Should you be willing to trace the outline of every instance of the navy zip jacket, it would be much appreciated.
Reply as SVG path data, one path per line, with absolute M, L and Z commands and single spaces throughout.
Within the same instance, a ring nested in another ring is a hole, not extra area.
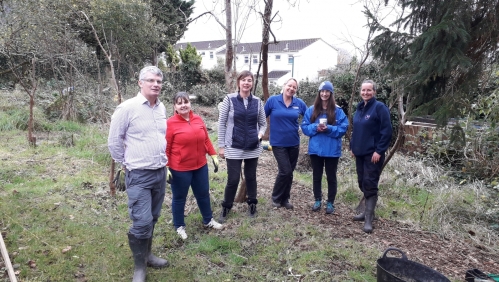
M 362 100 L 357 106 L 353 121 L 353 131 L 350 144 L 350 148 L 355 156 L 362 156 L 372 154 L 376 152 L 382 156 L 388 148 L 392 137 L 392 127 L 390 119 L 390 113 L 388 107 L 383 103 L 378 101 L 373 97 L 366 104 Z

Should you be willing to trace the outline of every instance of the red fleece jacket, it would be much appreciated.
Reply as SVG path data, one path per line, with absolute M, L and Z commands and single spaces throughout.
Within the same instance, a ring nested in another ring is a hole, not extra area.
M 212 155 L 216 155 L 216 152 L 212 144 L 208 134 L 207 129 L 201 117 L 190 111 L 189 116 L 189 121 L 187 121 L 181 116 L 176 114 L 167 120 L 167 125 L 166 138 L 167 142 L 166 153 L 168 160 L 168 166 L 177 171 L 189 171 L 199 169 L 207 163 L 206 154 Z

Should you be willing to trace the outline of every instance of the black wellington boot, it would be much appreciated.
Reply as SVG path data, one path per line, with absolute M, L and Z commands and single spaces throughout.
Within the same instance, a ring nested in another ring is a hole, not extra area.
M 151 252 L 153 237 L 154 236 L 152 235 L 148 242 L 148 251 L 147 262 L 147 266 L 155 268 L 162 268 L 167 266 L 169 265 L 168 260 L 157 257 Z M 153 234 L 154 234 L 154 228 L 153 230 Z
M 149 239 L 137 239 L 133 234 L 128 234 L 129 244 L 131 250 L 133 255 L 134 263 L 134 271 L 133 282 L 146 282 L 146 270 L 148 250 Z
M 232 208 L 223 207 L 222 205 L 222 210 L 220 215 L 219 218 L 219 223 L 225 223 L 226 220 L 229 213 L 231 209 Z
M 248 216 L 251 218 L 253 218 L 257 216 L 257 206 L 258 200 L 256 199 L 249 199 L 247 200 L 248 208 Z
M 370 197 L 366 199 L 365 218 L 364 227 L 363 226 L 363 231 L 367 233 L 372 233 L 373 229 L 372 220 L 373 222 L 374 217 L 374 213 L 377 201 L 377 195 Z

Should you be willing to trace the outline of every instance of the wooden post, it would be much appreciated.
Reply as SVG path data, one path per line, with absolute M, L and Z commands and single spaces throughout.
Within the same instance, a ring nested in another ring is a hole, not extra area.
M 10 259 L 5 245 L 3 239 L 3 237 L 0 231 L 0 249 L 5 262 L 6 268 L 7 266 L 8 275 L 10 279 L 11 282 L 17 282 L 16 276 L 15 275 L 14 270 L 10 261 Z

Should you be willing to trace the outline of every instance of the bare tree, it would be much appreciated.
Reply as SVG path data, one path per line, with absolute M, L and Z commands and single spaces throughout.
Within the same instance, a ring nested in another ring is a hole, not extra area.
M 110 70 L 112 78 L 111 83 L 116 93 L 118 99 L 118 104 L 120 104 L 122 100 L 122 98 L 121 94 L 119 90 L 118 83 L 115 75 L 114 68 L 114 64 L 112 58 L 112 52 L 110 47 L 108 51 L 103 45 L 101 39 L 100 39 L 94 26 L 85 12 L 81 11 L 81 14 L 84 16 L 91 28 L 95 38 L 102 51 L 106 57 L 110 65 Z
M 59 74 L 61 70 L 55 65 L 68 63 L 69 68 L 73 67 L 69 62 L 67 51 L 64 47 L 64 41 L 69 39 L 61 29 L 61 24 L 56 16 L 57 11 L 54 11 L 52 6 L 36 1 L 31 1 L 27 0 L 10 3 L 9 12 L 4 14 L 0 26 L 0 53 L 5 60 L 8 68 L 4 73 L 11 73 L 18 84 L 22 87 L 29 97 L 28 139 L 30 146 L 36 146 L 36 138 L 34 135 L 34 110 L 36 94 L 40 78 L 45 78 Z
M 21 69 L 15 66 L 11 59 L 10 59 L 8 63 L 14 75 L 29 97 L 29 109 L 28 130 L 28 134 L 27 138 L 30 145 L 36 148 L 36 138 L 33 134 L 33 127 L 34 121 L 33 110 L 35 102 L 35 96 L 38 84 L 38 81 L 36 77 L 36 71 L 37 59 L 34 55 L 31 60 L 31 70 L 27 71 L 28 75 L 23 75 Z
M 121 104 L 122 100 L 122 96 L 119 90 L 117 81 L 114 70 L 114 65 L 113 63 L 111 50 L 106 50 L 103 46 L 102 42 L 97 33 L 94 26 L 87 15 L 82 10 L 81 14 L 84 16 L 88 23 L 90 25 L 96 40 L 98 43 L 102 51 L 106 57 L 110 65 L 111 77 L 112 75 L 111 83 L 116 93 L 117 97 L 118 104 Z M 109 181 L 110 192 L 111 196 L 115 196 L 116 192 L 116 185 L 114 184 L 115 162 L 112 158 L 111 160 L 111 164 L 110 168 Z M 100 70 L 99 75 L 100 77 Z

